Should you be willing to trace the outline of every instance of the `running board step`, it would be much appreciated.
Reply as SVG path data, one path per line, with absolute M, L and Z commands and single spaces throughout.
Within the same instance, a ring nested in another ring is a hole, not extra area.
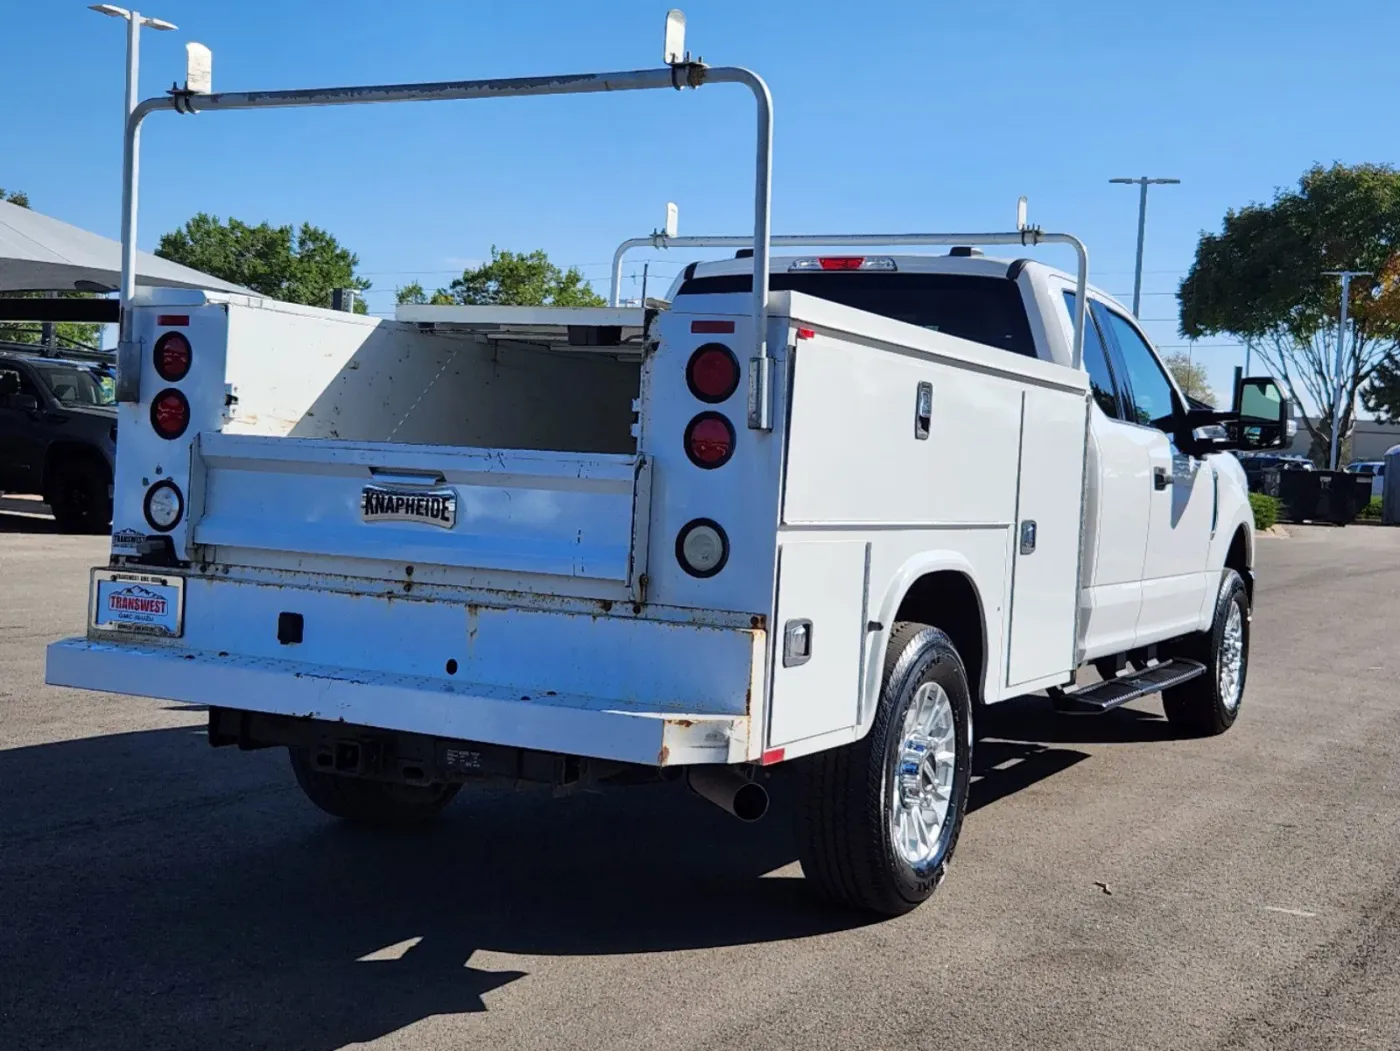
M 1204 673 L 1206 669 L 1202 663 L 1193 660 L 1178 658 L 1160 662 L 1145 669 L 1104 681 L 1070 692 L 1057 690 L 1051 691 L 1052 702 L 1057 711 L 1068 714 L 1089 715 L 1101 714 L 1134 700 L 1184 683 Z

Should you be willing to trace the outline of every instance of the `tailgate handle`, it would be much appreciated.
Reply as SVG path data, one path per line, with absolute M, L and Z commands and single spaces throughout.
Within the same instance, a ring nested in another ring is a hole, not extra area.
M 404 485 L 435 486 L 443 484 L 446 480 L 444 475 L 441 471 L 385 468 L 371 466 L 370 471 L 376 480 Z

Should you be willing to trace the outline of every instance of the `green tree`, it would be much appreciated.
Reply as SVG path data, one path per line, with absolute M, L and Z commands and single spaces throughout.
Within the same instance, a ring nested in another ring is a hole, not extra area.
M 1299 402 L 1309 401 L 1315 409 L 1304 418 L 1316 457 L 1325 460 L 1330 450 L 1332 408 L 1340 391 L 1343 403 L 1340 434 L 1350 436 L 1355 398 L 1400 346 L 1400 171 L 1386 165 L 1367 164 L 1315 166 L 1303 175 L 1296 190 L 1279 190 L 1270 205 L 1255 204 L 1227 212 L 1220 234 L 1202 233 L 1192 267 L 1180 288 L 1180 331 L 1189 338 L 1225 333 L 1249 343 Z M 1355 325 L 1345 343 L 1341 374 L 1335 372 L 1339 282 L 1325 270 L 1369 270 L 1378 278 L 1353 282 L 1349 310 Z
M 1374 372 L 1370 385 L 1362 391 L 1362 401 L 1365 408 L 1384 421 L 1392 423 L 1400 421 L 1400 361 L 1394 355 L 1379 363 Z
M 82 323 L 59 323 L 54 325 L 54 335 L 59 346 L 96 347 L 100 338 L 101 325 Z M 43 331 L 40 323 L 0 323 L 0 342 L 27 344 L 41 343 Z M 2 294 L 7 298 L 94 298 L 93 294 L 71 290 L 50 292 L 36 291 L 7 291 Z M 30 208 L 30 199 L 24 191 L 10 191 L 0 188 L 0 200 L 25 208 Z
M 592 290 L 580 271 L 574 267 L 564 270 L 551 262 L 543 250 L 526 253 L 516 253 L 491 246 L 491 261 L 464 270 L 461 277 L 453 281 L 447 290 L 439 289 L 433 300 L 437 302 L 439 296 L 448 296 L 451 302 L 467 305 L 543 305 L 567 307 L 604 306 L 607 302 Z
M 401 305 L 407 304 L 418 305 L 449 305 L 455 302 L 451 294 L 445 290 L 439 289 L 430 295 L 426 292 L 421 283 L 416 282 L 396 289 L 396 302 Z
M 1217 404 L 1216 396 L 1209 386 L 1207 371 L 1203 365 L 1194 362 L 1190 355 L 1178 351 L 1165 356 L 1164 363 L 1172 375 L 1183 394 L 1213 407 Z
M 264 296 L 288 302 L 328 307 L 333 289 L 348 288 L 363 292 L 372 284 L 355 273 L 359 256 L 340 245 L 330 233 L 304 222 L 298 230 L 289 225 L 274 227 L 265 222 L 253 227 L 231 217 L 226 223 L 208 213 L 199 213 L 180 228 L 161 236 L 156 255 L 254 290 Z M 367 309 L 362 298 L 357 298 L 354 311 L 364 314 Z

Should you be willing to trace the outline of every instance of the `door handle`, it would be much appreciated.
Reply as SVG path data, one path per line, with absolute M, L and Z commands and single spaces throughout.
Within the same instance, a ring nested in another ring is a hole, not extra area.
M 1155 491 L 1165 490 L 1168 486 L 1174 484 L 1174 476 L 1165 467 L 1154 467 L 1153 478 Z

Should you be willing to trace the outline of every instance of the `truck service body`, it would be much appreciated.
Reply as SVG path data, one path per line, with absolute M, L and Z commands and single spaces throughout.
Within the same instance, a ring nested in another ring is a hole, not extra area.
M 1239 385 L 1263 410 L 1193 416 L 1127 310 L 1077 279 L 1032 260 L 994 260 L 960 249 L 947 256 L 849 254 L 743 258 L 688 267 L 664 305 L 594 308 L 404 307 L 389 321 L 238 296 L 155 289 L 127 299 L 111 564 L 94 571 L 88 634 L 49 647 L 49 683 L 209 705 L 211 744 L 289 747 L 301 787 L 329 813 L 371 821 L 413 820 L 434 814 L 461 786 L 487 774 L 577 786 L 672 774 L 742 818 L 762 815 L 765 777 L 791 772 L 800 785 L 799 842 L 807 877 L 832 898 L 888 915 L 917 906 L 941 880 L 962 823 L 976 707 L 1045 689 L 1067 710 L 1092 713 L 1165 688 L 1169 719 L 1186 733 L 1218 733 L 1235 721 L 1246 667 L 1253 536 L 1243 472 L 1223 448 L 1270 444 L 1282 417 L 1272 380 Z M 1083 368 L 1076 367 L 1075 315 L 1084 296 Z M 1105 682 L 1074 685 L 1089 663 Z

